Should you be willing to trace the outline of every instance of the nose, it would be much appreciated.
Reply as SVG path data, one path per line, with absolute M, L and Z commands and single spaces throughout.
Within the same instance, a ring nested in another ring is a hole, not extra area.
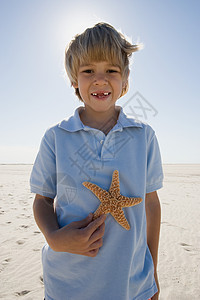
M 97 73 L 94 79 L 94 85 L 106 85 L 108 82 L 106 74 L 99 73 L 98 75 Z

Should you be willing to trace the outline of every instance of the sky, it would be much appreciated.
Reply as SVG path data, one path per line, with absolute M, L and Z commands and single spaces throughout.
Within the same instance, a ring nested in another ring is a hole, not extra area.
M 71 116 L 76 108 L 82 104 L 76 97 L 65 72 L 64 65 L 64 56 L 65 48 L 74 36 L 99 22 L 107 22 L 123 33 L 132 43 L 144 43 L 144 48 L 140 51 L 135 53 L 131 62 L 131 72 L 129 80 L 129 92 L 117 102 L 129 116 L 135 117 L 151 125 L 155 131 L 159 142 L 163 163 L 200 163 L 200 41 L 199 37 L 200 19 L 200 0 L 170 0 L 166 1 L 156 0 L 125 0 L 121 1 L 111 0 L 92 1 L 84 0 L 69 1 L 65 0 L 0 0 L 0 7 L 0 163 L 34 163 L 41 139 L 47 128 Z

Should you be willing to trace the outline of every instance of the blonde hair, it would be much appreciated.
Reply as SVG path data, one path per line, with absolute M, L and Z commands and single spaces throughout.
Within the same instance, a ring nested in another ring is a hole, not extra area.
M 139 45 L 133 45 L 127 41 L 123 34 L 119 32 L 113 27 L 106 23 L 97 23 L 94 27 L 86 29 L 82 34 L 76 35 L 74 39 L 69 44 L 65 51 L 65 68 L 72 85 L 77 83 L 77 78 L 78 70 L 81 64 L 89 63 L 92 61 L 108 61 L 119 65 L 121 69 L 123 79 L 128 79 L 129 70 L 129 60 L 133 52 L 138 50 L 142 47 Z M 128 90 L 128 80 L 126 86 L 123 88 L 121 96 L 123 96 Z M 75 88 L 75 93 L 82 102 L 82 100 L 78 88 Z

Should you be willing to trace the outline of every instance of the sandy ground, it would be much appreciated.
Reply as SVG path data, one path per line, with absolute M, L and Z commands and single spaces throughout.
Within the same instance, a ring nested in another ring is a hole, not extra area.
M 159 191 L 162 210 L 162 221 L 159 254 L 159 274 L 161 291 L 160 300 L 191 300 L 200 299 L 200 220 L 199 216 L 200 208 L 200 165 L 164 165 L 165 180 L 164 181 L 164 188 Z M 29 192 L 29 177 L 32 166 L 28 165 L 0 165 L 0 299 L 9 300 L 15 299 L 38 300 L 43 299 L 44 287 L 43 289 L 41 258 L 41 249 L 44 243 L 44 239 L 42 235 L 39 231 L 34 221 L 32 213 L 32 203 L 34 195 Z

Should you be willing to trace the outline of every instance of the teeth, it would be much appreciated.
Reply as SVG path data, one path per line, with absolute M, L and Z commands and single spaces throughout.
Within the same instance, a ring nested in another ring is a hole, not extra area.
M 102 94 L 105 96 L 109 95 L 109 93 L 107 92 Z M 95 93 L 92 93 L 93 96 L 97 96 L 99 94 Z

